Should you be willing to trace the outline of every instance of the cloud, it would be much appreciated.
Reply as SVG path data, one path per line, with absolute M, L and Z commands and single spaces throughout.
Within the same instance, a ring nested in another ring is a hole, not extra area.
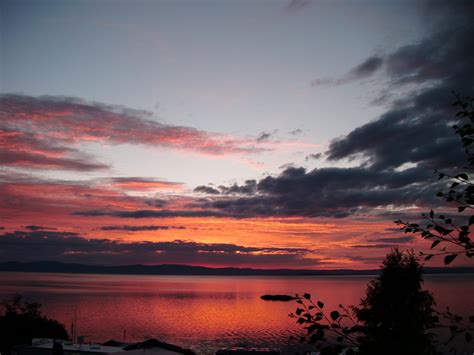
M 423 96 L 434 103 L 432 99 L 439 98 L 441 91 L 445 98 L 451 89 L 468 94 L 472 91 L 473 85 L 471 79 L 474 75 L 474 49 L 471 42 L 474 31 L 474 27 L 471 14 L 474 10 L 474 2 L 466 0 L 457 0 L 448 2 L 438 1 L 427 1 L 423 3 L 422 14 L 430 25 L 429 35 L 417 42 L 402 46 L 391 52 L 381 55 L 370 56 L 350 70 L 340 78 L 322 78 L 312 81 L 311 86 L 328 85 L 340 85 L 366 78 L 381 70 L 390 80 L 388 88 L 383 91 L 382 96 L 389 92 L 399 91 L 400 87 L 412 84 L 418 86 L 413 93 L 407 93 L 405 103 L 413 102 L 417 96 Z M 386 101 L 386 97 L 379 97 L 373 101 Z
M 55 228 L 41 227 L 43 226 L 33 225 L 28 225 L 23 228 L 33 231 L 44 230 L 48 230 L 53 229 Z
M 77 150 L 62 144 L 59 140 L 54 138 L 48 139 L 37 133 L 25 131 L 8 127 L 8 117 L 0 111 L 0 119 L 3 120 L 0 124 L 0 164 L 6 166 L 36 169 L 55 169 L 84 171 L 105 170 L 109 168 L 108 165 L 96 162 L 94 158 Z M 0 107 L 4 104 L 0 99 Z
M 286 13 L 294 13 L 299 11 L 307 7 L 311 4 L 311 0 L 291 0 L 288 5 L 284 9 Z
M 366 240 L 369 242 L 388 243 L 408 243 L 412 242 L 415 238 L 412 236 L 403 236 L 401 237 L 384 237 L 376 239 L 372 239 Z M 399 234 L 400 233 L 400 229 L 398 229 Z
M 323 217 L 345 217 L 349 216 L 386 213 L 396 207 L 399 213 L 404 213 L 403 208 L 416 206 L 423 207 L 438 205 L 442 202 L 434 197 L 436 192 L 446 188 L 445 183 L 435 181 L 432 173 L 434 169 L 447 170 L 462 169 L 466 159 L 459 137 L 455 135 L 452 126 L 456 119 L 451 103 L 455 99 L 449 94 L 454 88 L 468 95 L 474 90 L 474 49 L 469 40 L 474 37 L 474 23 L 469 15 L 474 9 L 474 2 L 454 2 L 453 7 L 436 2 L 430 8 L 431 14 L 436 13 L 440 24 L 424 39 L 416 43 L 401 47 L 384 56 L 370 56 L 343 76 L 342 82 L 363 79 L 381 70 L 390 79 L 387 85 L 391 88 L 403 88 L 405 95 L 391 103 L 387 111 L 372 121 L 331 142 L 325 155 L 329 161 L 337 162 L 345 159 L 359 163 L 356 167 L 324 168 L 307 171 L 302 168 L 289 167 L 277 176 L 268 176 L 253 184 L 253 188 L 244 190 L 245 184 L 219 187 L 221 194 L 195 204 L 196 208 L 222 211 L 225 215 L 240 218 L 282 216 Z M 228 196 L 227 191 L 234 191 L 237 196 Z
M 435 181 L 429 169 L 417 167 L 408 168 L 403 170 L 389 169 L 379 169 L 372 166 L 360 166 L 348 168 L 321 168 L 308 171 L 303 168 L 289 167 L 277 176 L 267 176 L 260 180 L 246 180 L 243 185 L 235 184 L 216 188 L 208 186 L 198 186 L 194 192 L 207 194 L 206 198 L 189 198 L 187 202 L 176 205 L 172 208 L 158 210 L 135 208 L 120 209 L 112 208 L 75 210 L 72 214 L 76 216 L 93 217 L 106 216 L 120 218 L 136 218 L 209 217 L 234 218 L 279 217 L 327 217 L 342 218 L 354 215 L 378 214 L 382 215 L 395 208 L 400 209 L 415 206 L 427 206 L 437 202 L 436 193 L 444 187 L 444 182 Z M 433 183 L 426 183 L 432 179 Z
M 258 181 L 253 180 L 243 185 L 232 185 L 226 188 L 220 187 L 221 195 L 210 196 L 204 200 L 196 201 L 192 206 L 201 210 L 220 211 L 225 216 L 239 218 L 262 217 L 289 217 L 293 216 L 312 217 L 345 217 L 355 214 L 363 214 L 380 207 L 391 208 L 395 206 L 399 207 L 428 204 L 436 201 L 435 194 L 441 187 L 440 183 L 426 184 L 432 177 L 430 170 L 413 168 L 401 171 L 391 170 L 383 171 L 361 166 L 350 168 L 323 168 L 307 171 L 303 168 L 290 167 L 277 176 L 268 176 Z
M 300 135 L 304 133 L 305 132 L 301 129 L 297 129 L 290 131 L 289 134 L 292 135 Z
M 357 80 L 369 77 L 370 76 L 380 69 L 383 63 L 383 59 L 378 56 L 373 56 L 368 58 L 363 62 L 354 68 L 349 71 L 348 76 L 350 79 Z
M 336 86 L 346 84 L 363 79 L 370 77 L 380 69 L 384 63 L 384 59 L 379 56 L 373 56 L 368 58 L 347 72 L 346 74 L 339 78 L 322 78 L 316 79 L 311 82 L 311 86 Z
M 250 179 L 252 180 L 246 180 L 243 185 L 234 184 L 230 186 L 220 185 L 218 189 L 208 186 L 199 186 L 194 189 L 195 192 L 208 194 L 212 195 L 225 194 L 223 195 L 244 194 L 250 194 L 255 193 L 257 188 L 257 184 L 256 180 Z
M 202 185 L 201 186 L 197 186 L 194 190 L 194 192 L 198 193 L 211 194 L 220 194 L 220 191 L 210 186 L 206 186 Z
M 369 244 L 365 245 L 353 245 L 352 248 L 361 249 L 387 249 L 397 247 L 397 245 L 393 244 Z
M 82 211 L 76 211 L 71 214 L 78 216 L 94 217 L 103 216 L 108 216 L 120 218 L 133 218 L 137 219 L 146 218 L 162 218 L 185 217 L 226 217 L 226 215 L 220 211 L 200 210 L 139 210 L 127 211 L 105 210 L 86 210 Z
M 187 228 L 183 226 L 178 226 L 156 225 L 139 225 L 141 226 L 133 225 L 114 225 L 112 226 L 104 226 L 100 227 L 101 230 L 108 231 L 125 231 L 132 232 L 145 231 L 168 230 L 182 230 Z
M 219 190 L 220 189 L 222 194 L 252 194 L 256 192 L 257 188 L 257 181 L 253 179 L 250 179 L 245 181 L 243 185 L 234 184 L 230 186 L 222 186 L 224 185 L 219 186 Z
M 148 198 L 140 196 L 130 196 L 123 191 L 104 184 L 102 180 L 67 181 L 41 178 L 29 175 L 8 172 L 0 175 L 0 213 L 2 217 L 21 221 L 22 216 L 31 213 L 49 215 L 67 215 L 77 209 L 84 208 L 108 208 L 112 207 L 126 209 L 134 208 L 135 209 L 148 207 L 150 202 Z
M 179 182 L 170 182 L 152 178 L 138 177 L 113 177 L 105 180 L 111 187 L 127 190 L 146 191 L 155 190 L 178 189 L 182 189 L 184 184 Z
M 271 133 L 267 132 L 262 132 L 256 139 L 256 140 L 258 143 L 266 141 L 270 139 L 271 135 Z
M 91 157 L 79 150 L 78 145 L 90 142 L 97 142 L 115 145 L 120 144 L 144 145 L 156 148 L 168 148 L 195 152 L 199 154 L 218 156 L 230 154 L 252 154 L 271 150 L 273 147 L 257 147 L 255 140 L 227 135 L 207 132 L 190 127 L 172 125 L 157 121 L 151 112 L 135 110 L 124 107 L 84 101 L 76 98 L 53 96 L 41 96 L 37 97 L 22 95 L 2 94 L 0 98 L 0 134 L 1 138 L 0 151 L 0 163 L 8 166 L 39 169 L 59 169 L 85 171 L 107 169 L 107 165 L 97 162 Z
M 314 160 L 318 160 L 322 158 L 323 157 L 323 153 L 318 153 L 314 154 L 308 154 L 310 155 L 306 156 L 305 161 Z
M 386 112 L 375 120 L 354 130 L 344 137 L 332 141 L 327 152 L 328 160 L 352 159 L 361 157 L 374 168 L 380 170 L 399 168 L 408 163 L 416 165 L 421 169 L 449 169 L 462 167 L 465 161 L 465 155 L 458 138 L 453 131 L 454 111 L 451 105 L 454 98 L 450 93 L 453 89 L 465 95 L 472 94 L 474 85 L 471 79 L 474 75 L 474 47 L 470 44 L 474 34 L 474 24 L 470 15 L 474 9 L 474 2 L 454 1 L 448 5 L 441 2 L 433 2 L 427 5 L 427 10 L 436 20 L 435 30 L 428 36 L 419 42 L 401 47 L 384 57 L 385 74 L 390 78 L 388 90 L 395 91 L 402 88 L 406 91 L 403 97 L 394 101 Z
M 15 231 L 0 235 L 0 262 L 21 260 L 25 262 L 54 260 L 56 261 L 106 265 L 143 264 L 184 264 L 210 266 L 247 266 L 275 268 L 287 267 L 316 266 L 321 263 L 317 258 L 311 257 L 312 251 L 304 248 L 252 247 L 221 243 L 202 243 L 178 240 L 159 242 L 132 242 L 124 243 L 107 239 L 87 239 L 75 233 L 67 232 L 35 231 Z

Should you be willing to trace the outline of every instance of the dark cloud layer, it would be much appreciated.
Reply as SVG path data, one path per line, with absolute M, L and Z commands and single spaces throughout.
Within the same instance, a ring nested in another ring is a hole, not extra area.
M 196 199 L 185 205 L 189 209 L 171 210 L 134 210 L 130 211 L 108 210 L 89 210 L 75 211 L 74 215 L 91 217 L 106 216 L 121 218 L 158 218 L 181 217 L 218 217 L 239 218 L 300 216 L 309 217 L 330 217 L 341 218 L 356 214 L 365 214 L 376 207 L 400 207 L 416 205 L 421 206 L 430 205 L 438 201 L 434 194 L 445 186 L 443 182 L 437 182 L 430 169 L 415 167 L 399 171 L 392 169 L 381 170 L 373 167 L 360 166 L 351 168 L 324 168 L 307 171 L 303 168 L 290 167 L 277 176 L 267 176 L 259 181 L 249 180 L 242 185 L 221 186 L 217 189 L 209 186 L 199 186 L 194 191 L 206 194 L 205 198 Z M 386 210 L 381 210 L 377 213 L 382 213 Z
M 44 230 L 49 230 L 53 228 L 51 228 L 35 225 L 28 225 L 23 228 L 33 231 Z
M 412 242 L 415 238 L 412 236 L 403 236 L 401 237 L 383 237 L 376 239 L 372 239 L 366 240 L 369 242 L 388 243 L 408 243 Z M 400 229 L 397 229 L 397 232 L 400 233 Z
M 107 239 L 87 239 L 75 233 L 67 232 L 39 231 L 15 231 L 0 235 L 0 262 L 9 261 L 46 261 L 50 260 L 81 263 L 113 265 L 128 264 L 157 264 L 170 263 L 174 264 L 221 265 L 237 266 L 241 265 L 292 266 L 298 265 L 311 266 L 318 264 L 318 260 L 305 257 L 311 254 L 311 250 L 300 248 L 248 247 L 223 243 L 209 244 L 177 240 L 165 242 L 137 242 L 123 243 Z
M 363 167 L 353 168 L 329 168 L 315 169 L 309 172 L 302 168 L 289 168 L 285 170 L 278 176 L 269 176 L 255 183 L 255 189 L 245 189 L 246 185 L 240 186 L 231 186 L 216 197 L 210 196 L 205 200 L 195 203 L 196 207 L 224 212 L 226 216 L 241 217 L 297 216 L 316 217 L 343 217 L 372 208 L 380 206 L 407 206 L 415 204 L 420 205 L 431 202 L 435 202 L 434 191 L 440 188 L 439 184 L 425 185 L 432 177 L 430 170 L 413 168 L 402 171 L 389 170 L 384 171 Z M 232 191 L 236 195 L 230 195 L 228 191 Z
M 122 218 L 133 218 L 137 219 L 144 218 L 161 218 L 184 217 L 225 217 L 224 213 L 218 211 L 202 210 L 143 210 L 125 211 L 103 210 L 86 210 L 84 211 L 79 211 L 73 212 L 73 215 L 91 217 L 108 216 Z

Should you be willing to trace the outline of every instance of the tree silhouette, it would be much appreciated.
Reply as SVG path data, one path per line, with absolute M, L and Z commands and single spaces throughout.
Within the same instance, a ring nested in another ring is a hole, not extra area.
M 62 324 L 55 320 L 44 317 L 41 313 L 41 304 L 34 302 L 30 302 L 24 301 L 21 295 L 17 294 L 10 299 L 4 300 L 0 304 L 4 311 L 0 318 L 0 354 L 10 354 L 12 346 L 23 344 L 31 344 L 31 339 L 36 338 L 68 339 L 68 334 L 65 328 Z
M 313 300 L 310 294 L 305 294 L 296 301 L 299 305 L 295 313 L 290 314 L 298 323 L 303 325 L 306 332 L 301 341 L 313 344 L 324 354 L 338 354 L 343 351 L 367 355 L 392 354 L 404 354 L 411 355 L 436 354 L 431 337 L 427 331 L 438 324 L 437 314 L 434 308 L 435 302 L 431 293 L 423 289 L 422 267 L 413 252 L 404 252 L 394 249 L 384 260 L 380 275 L 367 286 L 366 296 L 358 307 L 353 306 L 347 307 L 339 304 L 339 309 L 328 312 L 324 309 L 324 302 L 317 300 Z
M 361 354 L 434 354 L 435 352 L 428 330 L 437 324 L 438 320 L 434 308 L 435 302 L 432 294 L 428 291 L 423 289 L 422 267 L 412 252 L 401 252 L 395 249 L 385 257 L 380 275 L 368 285 L 366 296 L 362 301 L 360 306 L 354 309 L 358 321 L 363 324 L 362 335 L 359 339 L 359 349 Z

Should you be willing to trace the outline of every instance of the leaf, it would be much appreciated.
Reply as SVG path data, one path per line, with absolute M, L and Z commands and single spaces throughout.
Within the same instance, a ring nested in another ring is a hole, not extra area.
M 464 211 L 466 208 L 466 206 L 460 206 L 459 205 L 458 210 L 459 213 Z
M 332 311 L 330 314 L 331 319 L 334 321 L 335 321 L 340 317 L 340 313 L 339 312 L 335 310 L 336 311 Z
M 433 242 L 430 248 L 431 249 L 432 249 L 438 245 L 441 241 L 442 240 L 437 240 L 433 241 Z
M 315 324 L 311 324 L 307 329 L 308 335 L 312 333 L 318 329 L 321 329 L 321 324 L 317 323 L 313 323 Z
M 450 254 L 452 255 L 448 255 L 444 258 L 444 262 L 446 266 L 447 265 L 451 263 L 458 255 L 459 254 Z
M 311 295 L 309 293 L 305 293 L 303 296 L 304 298 L 308 300 L 311 299 Z
M 324 303 L 320 301 L 317 301 L 317 303 L 318 307 L 322 309 L 324 307 Z

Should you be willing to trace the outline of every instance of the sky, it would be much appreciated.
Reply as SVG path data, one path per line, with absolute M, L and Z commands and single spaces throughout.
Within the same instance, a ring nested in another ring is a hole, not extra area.
M 433 169 L 456 171 L 466 163 L 461 144 L 451 128 L 454 118 L 452 90 L 472 95 L 474 71 L 472 1 L 398 1 L 234 0 L 218 1 L 4 0 L 0 4 L 0 261 L 27 261 L 48 260 L 94 264 L 184 264 L 216 267 L 295 268 L 320 269 L 346 268 L 363 269 L 377 267 L 390 248 L 426 250 L 431 243 L 402 233 L 393 221 L 398 219 L 418 221 L 421 213 L 433 208 L 449 213 L 448 207 L 434 194 L 446 186 L 433 175 Z M 457 266 L 473 264 L 460 258 Z M 441 265 L 439 259 L 429 265 Z

